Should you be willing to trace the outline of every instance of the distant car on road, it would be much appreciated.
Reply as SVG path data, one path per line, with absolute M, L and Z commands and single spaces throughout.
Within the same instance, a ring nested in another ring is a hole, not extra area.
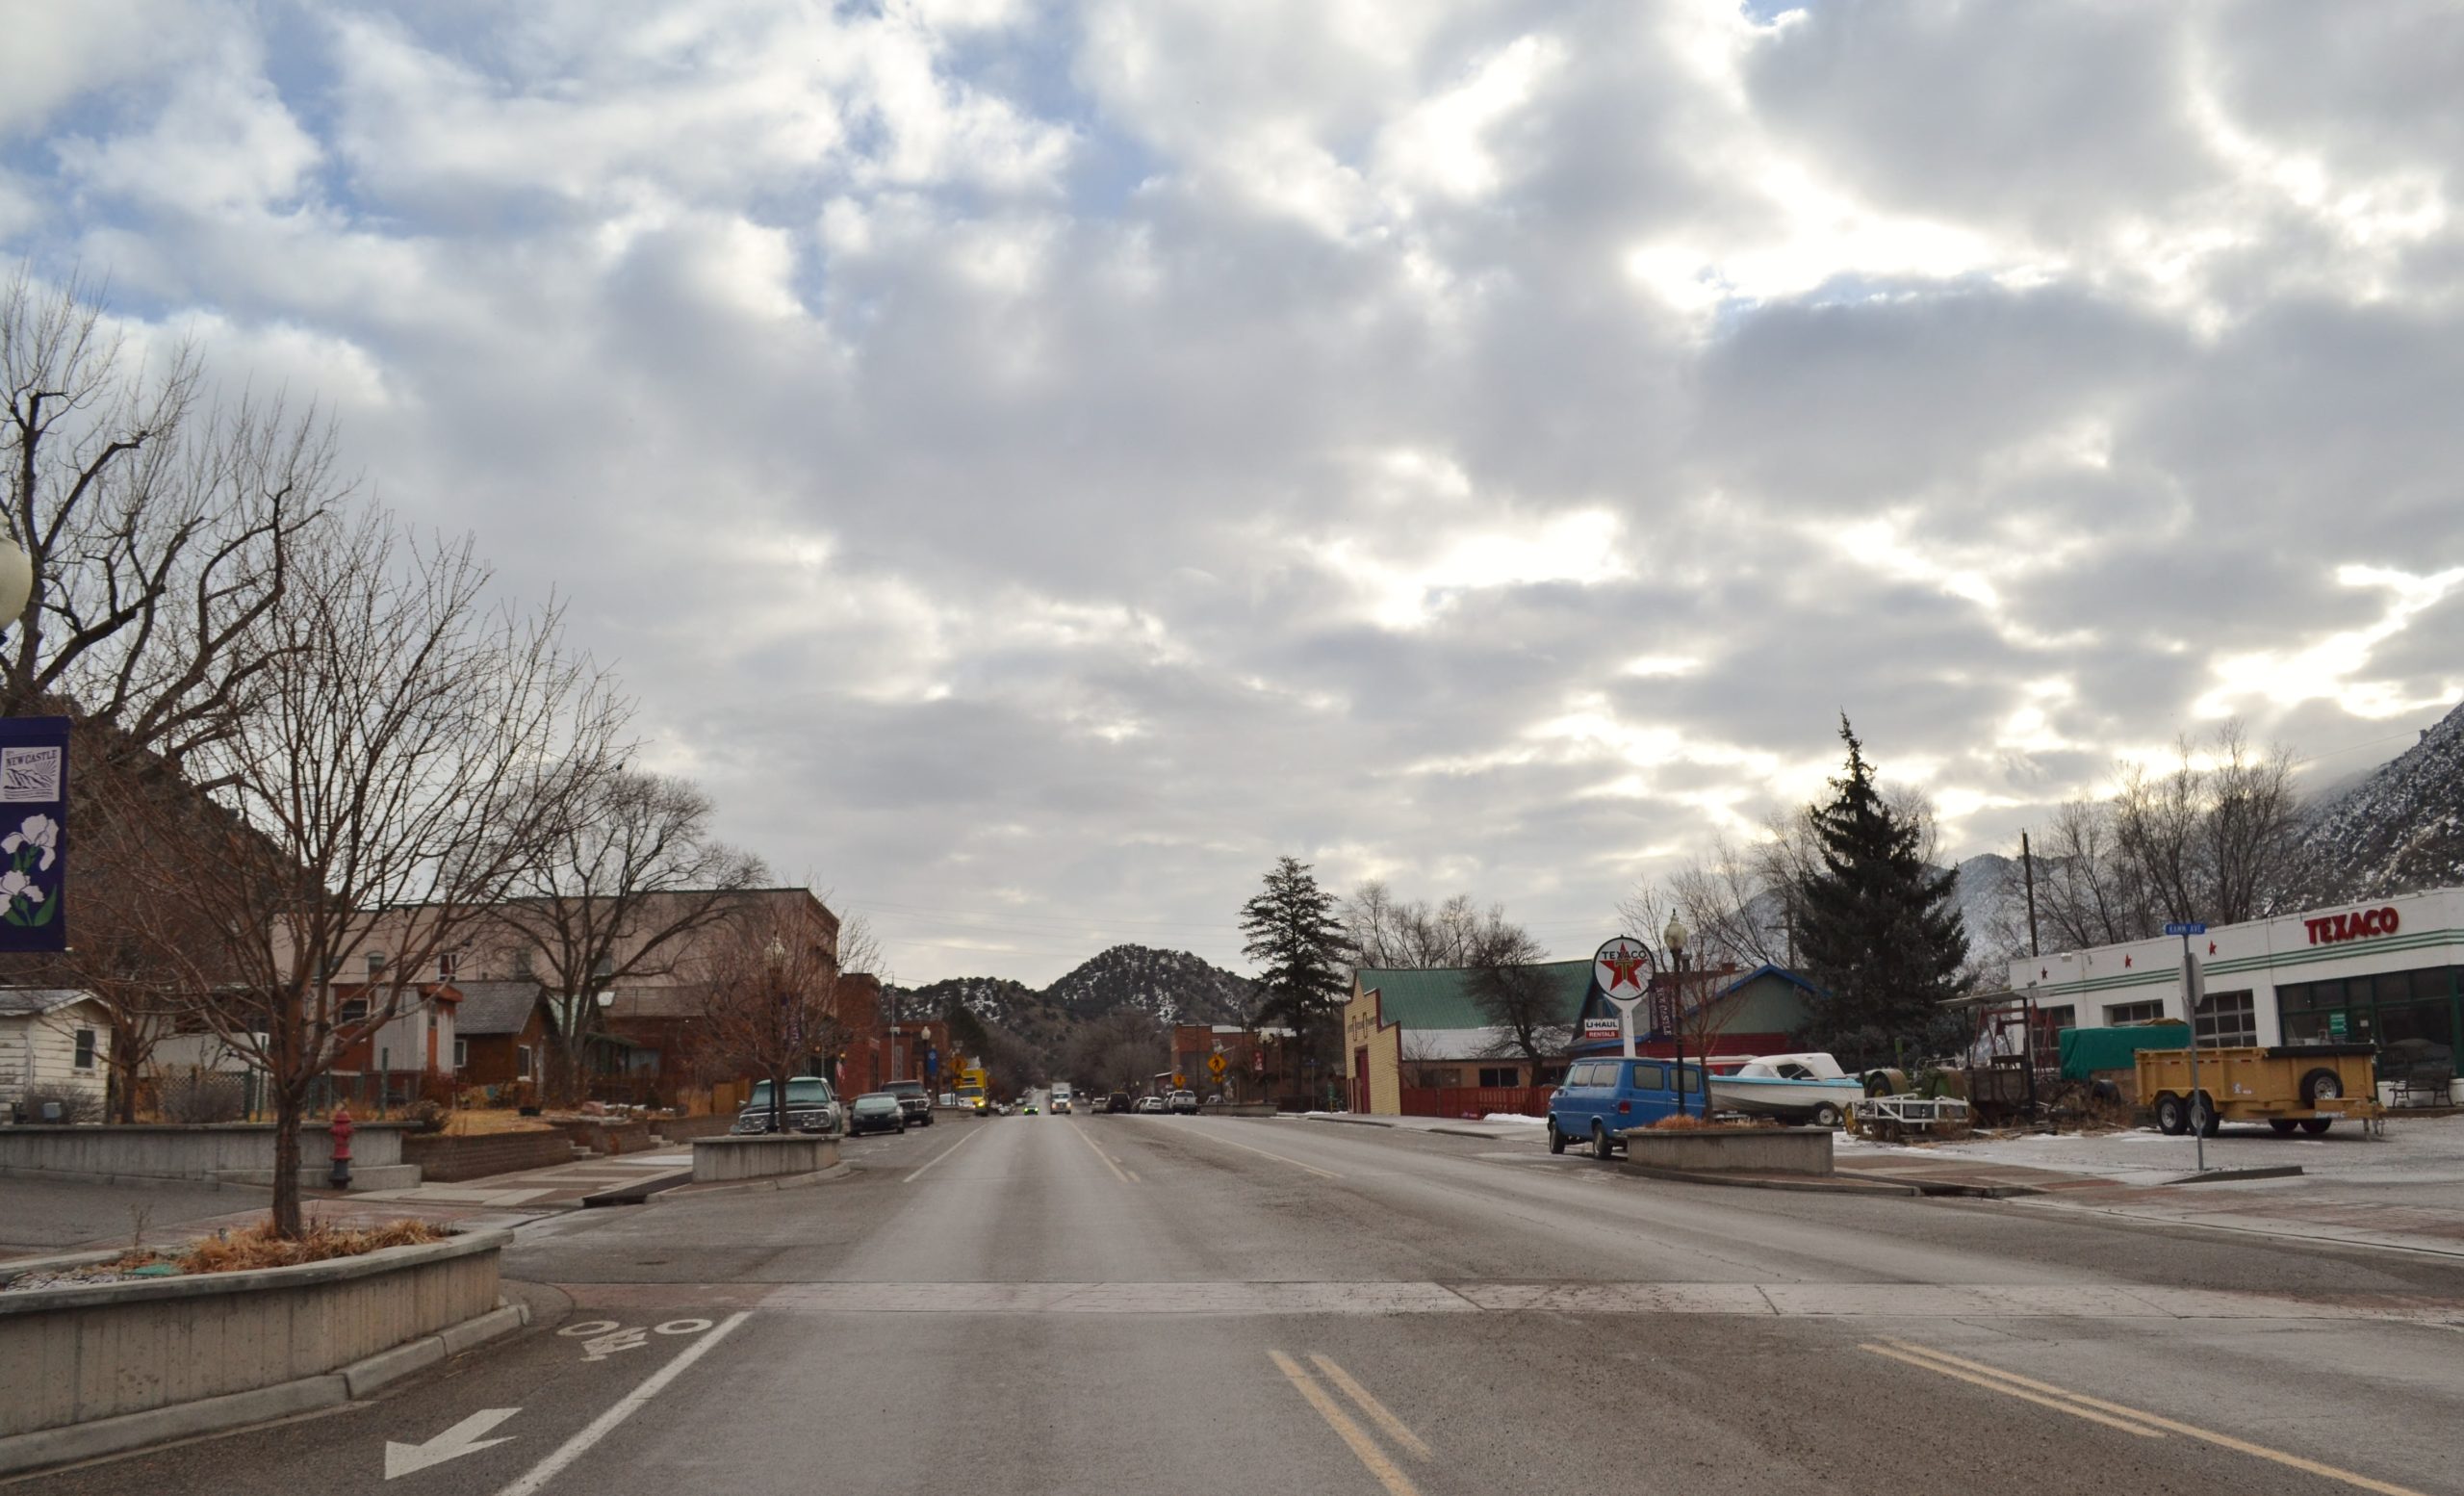
M 1124 1092 L 1113 1092 L 1102 1110 L 1112 1114 L 1127 1114 L 1133 1110 L 1133 1103 L 1128 1094 Z
M 1181 1090 L 1170 1093 L 1168 1108 L 1173 1115 L 1196 1115 L 1201 1107 L 1198 1098 L 1194 1091 Z
M 903 1135 L 907 1128 L 906 1115 L 898 1096 L 886 1092 L 865 1094 L 856 1098 L 848 1113 L 847 1124 L 849 1135 L 854 1136 L 876 1132 L 893 1132 Z
M 911 1124 L 928 1126 L 933 1122 L 933 1098 L 919 1080 L 892 1080 L 886 1085 L 885 1092 L 896 1097 L 903 1113 Z
M 1032 1101 L 1026 1101 L 1020 1108 L 1022 1115 L 1032 1116 L 1040 1114 L 1040 1109 L 1038 1104 Z
M 1139 1098 L 1134 1109 L 1141 1114 L 1167 1114 L 1168 1104 L 1163 1096 L 1150 1095 Z

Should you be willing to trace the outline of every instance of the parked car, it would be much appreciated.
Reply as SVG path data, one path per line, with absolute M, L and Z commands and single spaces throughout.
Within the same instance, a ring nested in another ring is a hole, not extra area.
M 1179 1090 L 1171 1093 L 1168 1099 L 1168 1110 L 1176 1115 L 1196 1115 L 1199 1111 L 1199 1102 L 1194 1091 Z
M 784 1102 L 786 1131 L 835 1136 L 844 1130 L 844 1116 L 830 1081 L 818 1076 L 795 1076 L 787 1081 Z M 767 1079 L 757 1082 L 730 1130 L 732 1135 L 765 1134 L 772 1131 L 771 1085 Z
M 1113 1092 L 1109 1096 L 1103 1109 L 1110 1114 L 1127 1114 L 1133 1110 L 1132 1099 L 1126 1092 Z
M 1588 1142 L 1595 1157 L 1607 1160 L 1622 1144 L 1622 1132 L 1646 1126 L 1680 1112 L 1698 1113 L 1702 1106 L 1704 1074 L 1702 1065 L 1665 1060 L 1607 1058 L 1576 1061 L 1549 1101 L 1548 1137 L 1552 1153 L 1562 1153 L 1570 1144 Z
M 1167 1114 L 1168 1104 L 1163 1096 L 1150 1095 L 1139 1097 L 1134 1110 L 1141 1114 Z
M 928 1126 L 933 1122 L 933 1098 L 919 1080 L 892 1080 L 884 1088 L 886 1093 L 896 1097 L 910 1124 Z
M 850 1137 L 875 1132 L 894 1132 L 903 1135 L 907 1128 L 906 1113 L 897 1096 L 888 1093 L 869 1093 L 857 1097 L 849 1110 L 847 1124 Z

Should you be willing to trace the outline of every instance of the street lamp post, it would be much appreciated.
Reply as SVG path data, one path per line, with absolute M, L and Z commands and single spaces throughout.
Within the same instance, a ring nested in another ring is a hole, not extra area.
M 1689 933 L 1677 913 L 1672 912 L 1662 936 L 1672 955 L 1674 987 L 1670 1008 L 1672 1031 L 1675 1041 L 1678 1074 L 1678 1114 L 1682 1117 L 1684 1111 L 1683 1096 L 1686 1072 L 1683 1028 L 1684 1015 L 1683 974 L 1685 966 L 1684 949 Z M 1707 1120 L 1707 1089 L 1706 1084 L 1703 1116 Z
M 781 1020 L 780 1040 L 783 1051 L 790 1056 L 788 1066 L 792 1069 L 792 1055 L 795 1037 L 788 999 L 785 973 L 788 953 L 783 942 L 774 935 L 764 951 L 764 963 Z M 789 1077 L 774 1070 L 771 1112 L 773 1134 L 784 1137 L 786 1130 L 785 1092 Z

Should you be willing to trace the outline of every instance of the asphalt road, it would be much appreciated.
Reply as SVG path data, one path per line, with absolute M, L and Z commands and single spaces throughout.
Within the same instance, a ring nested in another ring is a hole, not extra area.
M 964 1120 L 848 1147 L 857 1175 L 832 1184 L 570 1215 L 523 1229 L 506 1271 L 542 1288 L 534 1328 L 355 1408 L 31 1480 L 47 1494 L 217 1489 L 468 1496 L 594 1493 L 1286 1491 L 1396 1496 L 1676 1489 L 1693 1496 L 1802 1491 L 2464 1492 L 2464 1266 L 2437 1259 L 2169 1231 L 1988 1202 L 1824 1197 L 1667 1184 L 1527 1146 L 1285 1121 L 1087 1116 Z M 456 1432 L 475 1451 L 413 1469 L 424 1442 Z

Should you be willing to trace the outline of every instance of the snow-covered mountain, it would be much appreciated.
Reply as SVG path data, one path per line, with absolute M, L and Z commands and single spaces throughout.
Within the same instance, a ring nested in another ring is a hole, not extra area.
M 2464 884 L 2464 706 L 2459 706 L 2424 734 L 2419 741 L 2342 795 L 2319 807 L 2301 838 L 2301 883 L 2307 903 L 2318 905 Z
M 911 990 L 918 1011 L 942 1012 L 955 1002 L 984 1020 L 1035 1041 L 1046 1041 L 1069 1027 L 1128 1005 L 1166 1022 L 1238 1022 L 1252 1000 L 1254 983 L 1187 952 L 1123 944 L 1102 951 L 1039 992 L 1010 979 L 983 977 L 951 978 Z

